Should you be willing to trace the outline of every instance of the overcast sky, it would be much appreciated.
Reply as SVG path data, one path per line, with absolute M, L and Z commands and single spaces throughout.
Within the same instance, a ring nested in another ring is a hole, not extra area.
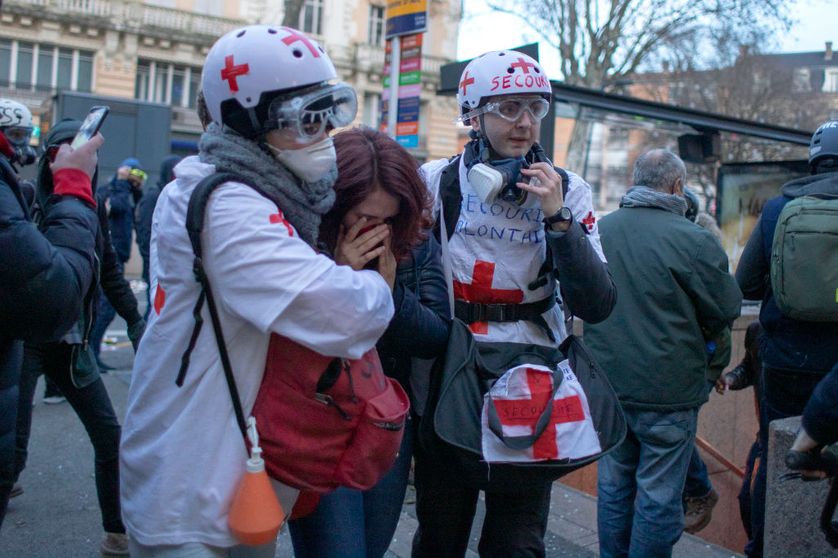
M 532 42 L 539 42 L 539 37 L 522 25 L 516 17 L 489 12 L 485 0 L 464 0 L 465 16 L 459 29 L 458 59 L 462 60 L 474 57 L 486 51 L 513 47 Z M 779 50 L 784 52 L 823 51 L 825 41 L 833 41 L 838 50 L 838 28 L 835 23 L 838 10 L 838 0 L 799 0 L 793 14 L 797 21 L 787 35 L 781 37 Z M 551 77 L 560 75 L 558 61 L 554 50 L 544 42 L 540 46 L 540 55 L 548 73 Z

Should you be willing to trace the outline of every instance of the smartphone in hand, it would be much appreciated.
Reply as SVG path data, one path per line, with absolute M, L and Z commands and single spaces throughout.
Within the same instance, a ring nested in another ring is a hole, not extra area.
M 98 132 L 110 110 L 109 106 L 93 106 L 83 122 L 78 132 L 71 143 L 71 148 L 76 149 L 82 146 Z

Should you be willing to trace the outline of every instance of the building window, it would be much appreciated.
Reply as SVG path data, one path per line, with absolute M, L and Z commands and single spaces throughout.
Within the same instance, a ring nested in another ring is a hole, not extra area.
M 0 39 L 0 86 L 10 86 L 10 77 L 12 54 L 12 40 Z
M 16 89 L 45 91 L 66 90 L 91 91 L 93 77 L 93 52 L 82 51 L 45 44 L 39 44 L 22 41 L 0 39 L 0 85 L 12 87 Z
M 792 88 L 794 92 L 810 92 L 810 73 L 808 68 L 799 68 L 794 71 L 793 85 Z
M 377 46 L 384 46 L 384 32 L 385 28 L 384 24 L 385 20 L 385 8 L 382 6 L 370 5 L 369 16 L 368 43 Z
M 169 104 L 174 106 L 194 108 L 200 81 L 201 68 L 193 67 L 141 59 L 138 63 L 135 87 L 135 98 L 146 101 Z
M 31 89 L 33 82 L 33 75 L 34 51 L 35 47 L 32 43 L 18 42 L 17 48 L 15 85 L 19 89 Z
M 300 13 L 299 26 L 302 31 L 315 35 L 322 35 L 323 5 L 323 0 L 306 0 Z
M 838 69 L 830 69 L 825 72 L 825 78 L 823 88 L 824 92 L 838 93 Z

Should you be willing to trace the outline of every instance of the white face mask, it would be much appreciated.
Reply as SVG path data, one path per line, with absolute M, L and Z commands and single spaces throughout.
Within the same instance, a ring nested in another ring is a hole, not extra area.
M 280 150 L 269 143 L 265 143 L 273 153 L 277 160 L 284 165 L 295 175 L 306 182 L 315 182 L 328 174 L 336 166 L 336 154 L 332 138 L 327 136 L 324 140 L 299 149 L 292 149 Z

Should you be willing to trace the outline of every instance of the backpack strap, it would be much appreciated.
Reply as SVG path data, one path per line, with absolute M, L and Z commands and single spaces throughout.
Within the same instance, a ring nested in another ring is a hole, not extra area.
M 200 285 L 200 292 L 193 310 L 195 323 L 189 344 L 182 357 L 180 369 L 176 381 L 177 387 L 182 387 L 186 372 L 189 366 L 191 354 L 195 346 L 203 324 L 201 312 L 205 300 L 207 304 L 221 360 L 236 416 L 236 420 L 245 442 L 245 448 L 247 452 L 247 427 L 238 391 L 236 386 L 220 320 L 210 284 L 203 265 L 201 239 L 207 206 L 211 195 L 218 187 L 228 182 L 244 183 L 264 196 L 261 190 L 245 182 L 239 177 L 229 173 L 215 173 L 204 178 L 195 188 L 190 197 L 186 218 L 186 227 L 194 253 L 193 270 L 196 280 Z
M 444 220 L 447 233 L 447 238 L 449 241 L 455 230 L 457 222 L 459 218 L 462 199 L 462 195 L 459 182 L 459 162 L 462 155 L 458 155 L 451 158 L 448 165 L 443 170 L 440 179 L 438 196 L 440 196 L 442 211 L 442 217 Z M 440 224 L 438 219 L 434 227 L 434 233 L 438 241 L 441 242 Z

